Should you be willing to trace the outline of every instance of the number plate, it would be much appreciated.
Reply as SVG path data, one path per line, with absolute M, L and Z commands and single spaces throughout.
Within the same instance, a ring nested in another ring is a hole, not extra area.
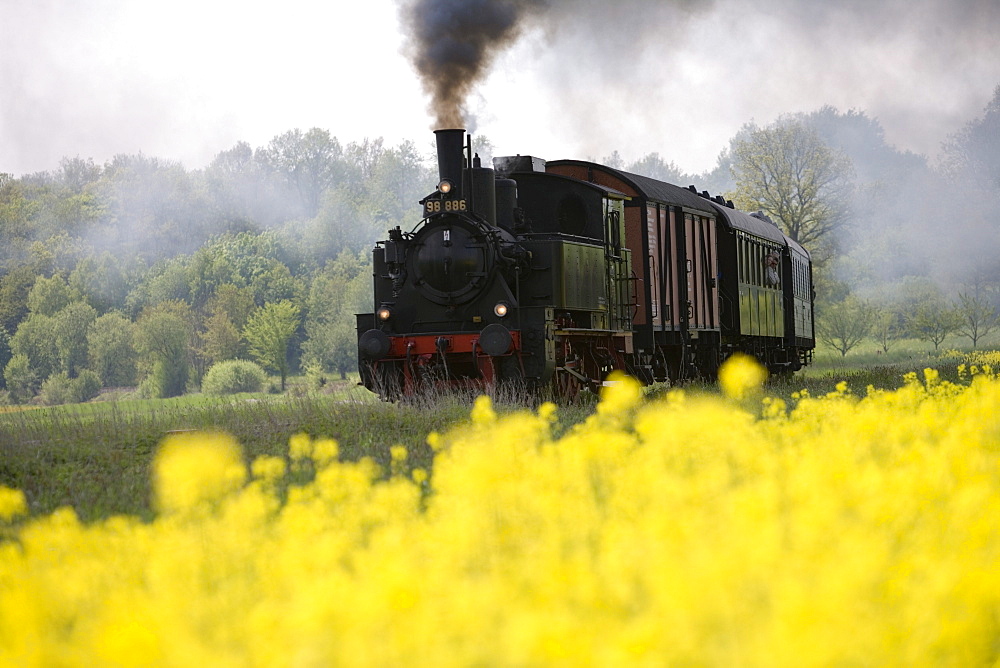
M 467 201 L 463 199 L 455 200 L 430 200 L 425 202 L 424 209 L 424 216 L 426 217 L 441 213 L 455 213 L 468 211 Z

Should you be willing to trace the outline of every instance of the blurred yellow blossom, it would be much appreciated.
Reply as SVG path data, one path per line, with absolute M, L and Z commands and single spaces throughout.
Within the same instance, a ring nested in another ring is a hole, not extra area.
M 972 383 L 959 386 L 932 374 L 911 374 L 899 391 L 873 390 L 857 397 L 844 385 L 820 397 L 797 391 L 791 405 L 771 397 L 752 407 L 751 396 L 765 379 L 761 367 L 737 357 L 719 372 L 726 397 L 674 390 L 657 400 L 643 400 L 630 380 L 609 384 L 594 415 L 566 431 L 559 430 L 555 405 L 499 416 L 487 398 L 478 399 L 467 424 L 426 438 L 435 453 L 433 469 L 389 476 L 370 459 L 339 461 L 335 442 L 296 435 L 288 443 L 293 475 L 280 457 L 257 457 L 249 483 L 238 444 L 228 436 L 190 433 L 165 440 L 156 458 L 154 482 L 161 514 L 149 523 L 120 516 L 86 526 L 67 507 L 0 532 L 0 665 L 442 666 L 883 665 L 996 665 L 1000 592 L 1000 416 L 1000 380 L 969 365 Z M 25 510 L 23 494 L 0 487 L 0 511 L 8 518 Z M 410 456 L 401 445 L 389 449 L 394 474 L 402 472 Z M 210 501 L 211 512 L 174 512 Z
M 161 445 L 153 465 L 155 498 L 159 509 L 165 512 L 189 509 L 205 501 L 215 501 L 239 488 L 246 479 L 246 467 L 239 444 L 231 436 L 220 434 L 196 433 L 184 433 L 168 437 Z
M 719 370 L 719 384 L 724 393 L 729 397 L 739 400 L 745 399 L 753 393 L 758 391 L 768 376 L 766 369 L 753 358 L 742 354 L 734 354 L 725 361 Z
M 10 489 L 0 484 L 0 520 L 8 521 L 17 516 L 25 514 L 27 510 L 26 500 L 23 492 L 20 490 Z

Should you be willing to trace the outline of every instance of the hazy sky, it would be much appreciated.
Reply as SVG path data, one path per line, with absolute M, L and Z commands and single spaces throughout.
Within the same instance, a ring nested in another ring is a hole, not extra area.
M 490 73 L 469 100 L 467 127 L 488 135 L 500 153 L 528 153 L 548 158 L 599 157 L 618 149 L 628 160 L 655 151 L 689 171 L 707 170 L 741 125 L 752 119 L 764 125 L 783 113 L 814 110 L 824 104 L 865 111 L 882 122 L 890 144 L 933 156 L 946 136 L 980 113 L 1000 81 L 1000 0 L 676 0 L 670 3 L 653 0 L 547 0 L 549 8 L 532 16 L 518 43 L 497 57 Z M 428 99 L 403 51 L 404 41 L 394 0 L 333 1 L 175 0 L 0 0 L 0 172 L 20 174 L 57 168 L 62 157 L 92 158 L 100 164 L 121 152 L 181 160 L 189 170 L 205 166 L 215 154 L 243 139 L 255 147 L 292 128 L 325 127 L 344 142 L 383 136 L 389 145 L 412 138 L 422 149 L 431 145 Z

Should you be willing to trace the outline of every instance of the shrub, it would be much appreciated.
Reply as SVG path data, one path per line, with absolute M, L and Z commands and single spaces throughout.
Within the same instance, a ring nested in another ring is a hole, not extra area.
M 83 370 L 77 378 L 69 378 L 65 372 L 54 374 L 44 381 L 39 394 L 40 400 L 47 405 L 56 405 L 72 403 L 83 403 L 97 396 L 101 388 L 100 377 L 93 370 Z
M 37 373 L 32 367 L 28 357 L 23 354 L 15 354 L 5 367 L 4 374 L 10 401 L 17 404 L 25 403 L 37 394 L 39 385 Z
M 72 381 L 66 372 L 61 372 L 50 375 L 42 384 L 39 394 L 40 401 L 46 405 L 57 405 L 73 403 L 72 394 Z
M 79 374 L 77 378 L 73 380 L 74 400 L 75 403 L 80 403 L 88 401 L 98 395 L 102 387 L 101 379 L 97 373 L 89 369 L 83 369 Z
M 257 363 L 246 360 L 227 360 L 215 364 L 207 372 L 202 383 L 202 391 L 207 394 L 219 395 L 246 392 L 259 392 L 268 378 L 265 372 Z

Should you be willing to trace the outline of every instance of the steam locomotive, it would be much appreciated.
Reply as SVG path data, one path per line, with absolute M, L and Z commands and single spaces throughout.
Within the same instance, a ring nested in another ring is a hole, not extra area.
M 621 370 L 645 383 L 714 377 L 723 359 L 739 351 L 756 357 L 773 374 L 791 373 L 811 361 L 814 344 L 812 269 L 809 253 L 762 214 L 742 214 L 724 199 L 597 164 L 573 160 L 549 161 L 522 155 L 494 158 L 493 168 L 483 167 L 463 129 L 436 131 L 439 184 L 421 203 L 424 219 L 409 233 L 396 226 L 374 249 L 374 312 L 357 315 L 359 369 L 363 385 L 388 401 L 431 387 L 484 389 L 501 383 L 532 391 L 550 389 L 557 398 L 572 399 L 583 390 L 597 390 L 613 370 Z

